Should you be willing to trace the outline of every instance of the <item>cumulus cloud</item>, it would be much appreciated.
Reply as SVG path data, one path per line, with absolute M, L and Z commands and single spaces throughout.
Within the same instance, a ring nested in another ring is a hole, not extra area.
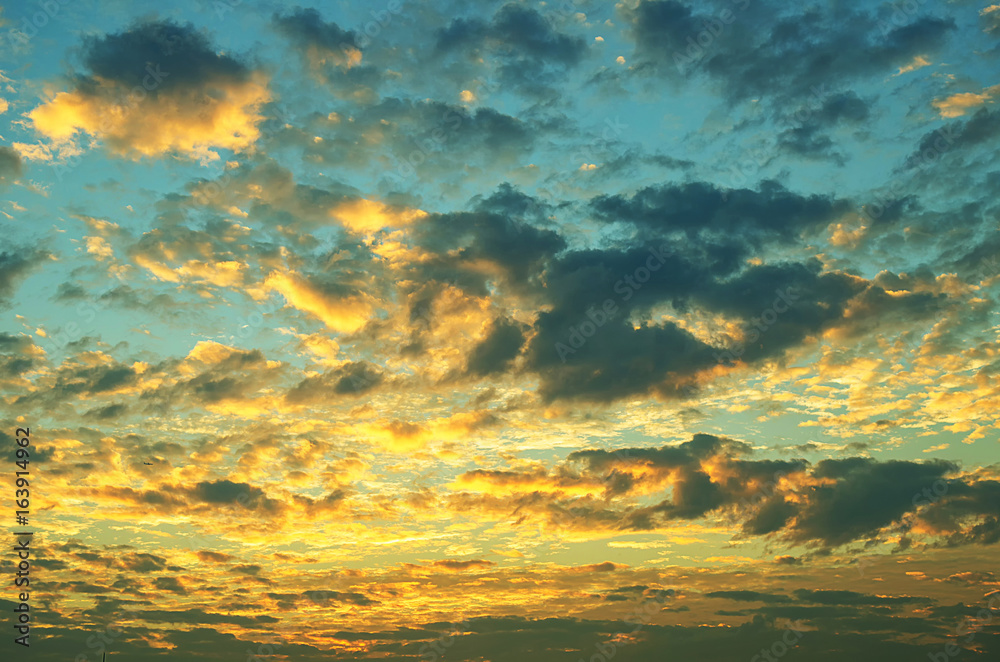
M 350 333 L 358 330 L 368 321 L 373 311 L 373 303 L 370 296 L 337 283 L 319 278 L 309 278 L 293 272 L 273 272 L 265 281 L 265 288 L 276 291 L 285 297 L 289 305 L 320 319 L 330 330 Z
M 903 15 L 904 22 L 876 12 L 833 5 L 811 7 L 774 18 L 779 6 L 768 3 L 734 3 L 725 22 L 721 21 L 722 9 L 702 8 L 674 0 L 643 0 L 627 12 L 635 41 L 636 54 L 646 67 L 668 78 L 683 79 L 705 75 L 719 83 L 720 91 L 734 101 L 757 96 L 781 100 L 803 99 L 828 86 L 838 88 L 873 75 L 889 76 L 919 57 L 939 52 L 956 26 L 954 19 L 923 15 Z
M 302 50 L 307 61 L 314 69 L 321 70 L 330 64 L 348 69 L 361 63 L 362 55 L 357 36 L 353 31 L 343 29 L 334 22 L 325 22 L 316 9 L 299 7 L 286 14 L 276 14 L 272 19 L 277 30 Z
M 489 22 L 478 18 L 456 18 L 446 27 L 438 29 L 435 48 L 438 54 L 460 53 L 472 61 L 490 53 L 498 62 L 497 75 L 503 83 L 528 94 L 544 94 L 550 92 L 551 88 L 566 71 L 578 65 L 586 53 L 586 41 L 580 36 L 559 31 L 550 19 L 533 8 L 514 3 L 507 3 L 500 7 Z
M 984 88 L 981 93 L 969 92 L 958 93 L 939 99 L 935 99 L 932 104 L 943 118 L 951 118 L 963 116 L 972 109 L 992 101 L 1000 92 L 1000 85 Z
M 566 465 L 550 471 L 538 467 L 530 471 L 473 471 L 462 475 L 453 485 L 455 507 L 476 508 L 493 515 L 511 512 L 538 519 L 558 529 L 600 532 L 610 530 L 624 531 L 665 530 L 674 522 L 702 519 L 739 522 L 743 537 L 767 536 L 785 543 L 831 548 L 903 534 L 921 538 L 926 545 L 990 544 L 999 540 L 997 502 L 991 502 L 1000 485 L 993 477 L 961 476 L 956 464 L 942 461 L 917 462 L 897 460 L 878 461 L 861 457 L 819 461 L 755 459 L 748 444 L 713 435 L 699 434 L 677 446 L 576 451 L 568 456 Z M 777 602 L 758 595 L 719 595 L 719 597 Z
M 217 148 L 238 151 L 251 149 L 259 136 L 260 107 L 271 98 L 266 75 L 230 56 L 218 54 L 205 35 L 190 25 L 180 25 L 167 21 L 139 22 L 123 32 L 85 39 L 83 46 L 84 71 L 71 78 L 69 90 L 58 92 L 28 114 L 35 130 L 59 147 L 73 143 L 83 133 L 102 143 L 111 154 L 132 159 L 173 154 L 204 161 L 219 159 Z

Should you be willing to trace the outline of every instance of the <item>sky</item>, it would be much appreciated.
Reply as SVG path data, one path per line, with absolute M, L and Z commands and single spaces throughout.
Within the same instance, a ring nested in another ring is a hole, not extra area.
M 6 534 L 30 530 L 30 584 L 16 589 L 17 552 L 2 555 L 5 660 L 112 660 L 620 662 L 653 660 L 995 660 L 1000 652 L 1000 423 L 1000 222 L 996 152 L 1000 139 L 1000 4 L 946 1 L 780 3 L 774 0 L 489 2 L 370 2 L 0 0 L 0 438 L 6 451 Z M 29 428 L 28 523 L 14 519 L 19 428 Z M 15 642 L 19 604 L 30 604 L 30 648 Z

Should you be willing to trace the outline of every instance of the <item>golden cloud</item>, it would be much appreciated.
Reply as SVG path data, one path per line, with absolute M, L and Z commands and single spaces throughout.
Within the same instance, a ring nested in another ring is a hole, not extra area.
M 1000 91 L 1000 84 L 985 89 L 980 93 L 958 93 L 942 99 L 936 99 L 931 103 L 939 112 L 941 117 L 946 118 L 962 117 L 969 109 L 977 107 L 991 101 Z
M 337 296 L 323 291 L 295 272 L 276 272 L 270 273 L 265 282 L 265 289 L 276 291 L 283 295 L 291 306 L 308 313 L 320 319 L 326 326 L 335 331 L 351 333 L 361 328 L 371 316 L 373 307 L 371 301 L 365 296 L 360 294 L 352 296 Z
M 146 85 L 129 88 L 119 82 L 98 78 L 87 88 L 58 93 L 28 114 L 35 129 L 57 147 L 72 146 L 81 132 L 104 144 L 112 154 L 134 160 L 171 154 L 178 154 L 205 162 L 220 159 L 213 149 L 248 150 L 260 136 L 258 125 L 264 117 L 257 112 L 271 97 L 266 76 L 256 71 L 245 80 L 216 81 L 186 88 L 174 88 L 167 92 L 151 94 Z

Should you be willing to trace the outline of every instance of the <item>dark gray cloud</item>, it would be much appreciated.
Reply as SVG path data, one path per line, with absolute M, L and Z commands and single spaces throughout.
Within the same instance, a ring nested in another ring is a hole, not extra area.
M 799 601 L 831 605 L 897 606 L 902 605 L 929 605 L 934 602 L 928 597 L 904 595 L 900 596 L 877 596 L 848 590 L 810 589 L 798 589 L 793 593 Z
M 991 232 L 978 241 L 971 249 L 966 245 L 958 246 L 949 250 L 944 256 L 947 260 L 948 268 L 959 274 L 963 278 L 976 283 L 1000 274 L 1000 232 Z
M 852 203 L 831 196 L 795 194 L 776 182 L 764 181 L 755 189 L 723 190 L 703 182 L 644 187 L 631 194 L 600 195 L 587 204 L 596 219 L 616 228 L 601 248 L 567 250 L 559 235 L 520 230 L 514 242 L 489 239 L 489 257 L 500 260 L 497 248 L 512 246 L 502 261 L 518 267 L 516 282 L 532 284 L 532 293 L 550 304 L 536 315 L 525 355 L 525 369 L 541 376 L 540 393 L 545 400 L 572 399 L 609 402 L 633 395 L 654 393 L 663 397 L 679 397 L 693 389 L 695 375 L 721 363 L 752 362 L 778 357 L 832 327 L 844 327 L 848 334 L 858 334 L 890 321 L 927 319 L 945 308 L 948 296 L 896 287 L 892 297 L 880 285 L 848 273 L 826 272 L 818 260 L 753 264 L 748 260 L 760 252 L 809 240 L 852 211 Z M 741 320 L 747 331 L 744 345 L 730 348 L 723 339 L 712 345 L 671 321 L 653 322 L 652 310 L 668 305 L 680 317 L 699 310 Z M 448 237 L 448 241 L 427 239 L 423 244 L 439 254 L 456 248 L 443 223 L 475 228 L 473 212 L 436 216 L 425 228 L 428 237 Z M 530 209 L 529 203 L 517 198 L 519 209 Z M 779 517 L 782 506 L 775 503 L 772 514 Z M 466 250 L 480 259 L 485 251 Z M 524 244 L 530 238 L 534 251 Z
M 32 270 L 40 266 L 49 256 L 48 252 L 36 247 L 0 251 L 0 307 L 5 306 L 13 295 L 19 282 Z
M 942 156 L 947 156 L 991 144 L 1000 134 L 1000 113 L 987 108 L 982 108 L 966 120 L 957 120 L 924 135 L 914 151 L 907 160 L 905 168 L 916 168 L 928 166 L 940 161 Z
M 834 483 L 815 486 L 811 491 L 809 501 L 799 510 L 792 536 L 802 541 L 821 540 L 830 545 L 840 545 L 875 534 L 881 528 L 899 520 L 906 513 L 915 511 L 914 496 L 957 469 L 955 464 L 937 460 L 920 463 L 905 461 L 891 461 L 881 462 L 868 458 L 855 458 L 822 460 L 812 471 L 813 477 L 821 479 L 832 479 Z
M 827 160 L 838 165 L 844 165 L 848 159 L 846 150 L 840 149 L 837 141 L 832 137 L 840 126 L 858 131 L 863 130 L 864 122 L 871 117 L 871 102 L 862 99 L 853 91 L 834 94 L 822 99 L 812 98 L 808 104 L 782 118 L 794 124 L 778 134 L 777 147 L 784 153 L 812 160 Z
M 315 603 L 321 605 L 328 605 L 332 603 L 343 603 L 361 606 L 369 606 L 378 604 L 378 601 L 371 598 L 361 593 L 350 591 L 338 591 L 321 589 L 304 593 L 296 597 L 299 602 L 305 604 Z
M 417 661 L 425 657 L 429 642 L 447 642 L 447 656 L 460 660 L 490 659 L 496 662 L 574 662 L 585 654 L 587 658 L 614 650 L 615 661 L 636 662 L 658 658 L 665 649 L 683 659 L 731 660 L 762 656 L 780 657 L 780 652 L 822 662 L 835 662 L 847 656 L 860 662 L 903 662 L 942 652 L 962 619 L 977 614 L 975 605 L 933 606 L 929 613 L 918 618 L 899 613 L 874 611 L 880 607 L 860 602 L 849 606 L 768 605 L 737 613 L 747 619 L 736 626 L 701 625 L 697 626 L 659 625 L 641 620 L 640 636 L 626 642 L 623 637 L 638 627 L 636 622 L 576 619 L 556 617 L 531 619 L 520 616 L 466 617 L 457 633 L 454 622 L 428 622 L 407 627 L 370 631 L 358 630 L 331 632 L 332 637 L 345 642 L 364 642 L 366 652 L 336 651 L 336 659 L 351 662 L 373 660 L 372 651 L 392 659 Z M 173 659 L 178 648 L 197 659 L 222 660 L 234 650 L 283 654 L 308 662 L 330 660 L 331 652 L 286 638 L 268 648 L 255 641 L 252 631 L 269 627 L 279 619 L 269 614 L 235 615 L 193 608 L 169 610 L 140 609 L 133 611 L 127 625 L 123 624 L 114 643 L 115 654 L 132 659 Z M 66 659 L 80 652 L 81 642 L 100 622 L 121 605 L 110 599 L 106 611 L 84 613 L 85 621 L 64 619 L 54 624 L 37 658 L 41 662 Z M 373 603 L 367 595 L 354 592 L 319 590 L 303 594 L 268 593 L 273 600 L 292 606 L 318 600 L 364 607 Z M 964 660 L 991 660 L 1000 649 L 1000 636 L 992 624 L 977 630 L 973 641 L 955 640 Z M 670 593 L 650 588 L 637 604 L 638 620 L 662 611 L 684 611 L 663 598 Z M 238 636 L 203 627 L 162 630 L 163 624 L 240 626 L 248 630 Z M 150 631 L 161 631 L 174 650 L 149 646 Z M 806 628 L 799 634 L 789 630 L 788 619 Z M 925 637 L 889 636 L 885 633 L 922 633 Z M 13 609 L 14 603 L 2 600 L 3 609 Z M 178 589 L 163 582 L 163 589 Z
M 480 260 L 486 260 L 500 268 L 512 284 L 522 284 L 537 278 L 544 263 L 556 253 L 565 247 L 565 240 L 555 231 L 539 228 L 506 214 L 482 211 L 433 214 L 427 218 L 418 232 L 418 239 L 423 246 L 439 254 L 450 253 L 452 257 L 445 257 L 429 266 L 439 267 L 471 265 Z
M 1000 482 L 988 478 L 960 477 L 957 464 L 938 460 L 921 462 L 854 457 L 810 463 L 803 459 L 787 460 L 757 459 L 748 444 L 708 434 L 695 434 L 691 440 L 676 446 L 577 451 L 567 456 L 567 462 L 549 476 L 555 485 L 582 480 L 605 485 L 604 498 L 569 499 L 558 493 L 511 494 L 502 505 L 460 494 L 454 498 L 465 508 L 488 507 L 493 513 L 512 512 L 544 518 L 556 527 L 629 531 L 652 530 L 675 520 L 712 519 L 736 522 L 741 532 L 737 537 L 762 536 L 777 541 L 829 550 L 857 543 L 878 542 L 902 534 L 905 539 L 919 522 L 927 532 L 920 537 L 922 544 L 935 546 L 988 545 L 999 541 L 997 522 L 1000 512 Z M 840 605 L 858 603 L 860 594 L 835 591 L 796 594 L 799 601 Z M 479 481 L 515 486 L 526 476 L 513 472 L 483 472 L 474 472 Z M 653 485 L 663 486 L 668 476 L 670 487 L 657 504 L 636 506 L 633 497 L 657 492 Z M 747 592 L 709 596 L 777 603 L 785 601 Z M 927 603 L 923 598 L 903 598 L 868 602 L 877 606 Z M 706 464 L 726 469 L 709 476 Z M 536 472 L 530 476 L 534 482 L 546 478 Z
M 782 131 L 778 137 L 778 146 L 784 153 L 808 159 L 825 159 L 842 166 L 846 163 L 846 159 L 841 153 L 836 151 L 834 141 L 815 124 L 806 124 Z
M 516 3 L 508 3 L 499 8 L 490 21 L 477 18 L 456 18 L 447 27 L 437 30 L 435 50 L 439 55 L 459 53 L 471 61 L 487 55 L 497 62 L 496 70 L 497 78 L 502 85 L 530 94 L 548 94 L 554 86 L 564 81 L 565 71 L 578 65 L 586 53 L 586 41 L 581 37 L 559 32 L 548 18 L 532 8 Z
M 168 20 L 138 22 L 125 31 L 101 36 L 88 36 L 83 39 L 83 62 L 92 74 L 78 78 L 77 84 L 79 91 L 98 93 L 95 78 L 118 82 L 130 88 L 137 86 L 142 88 L 145 80 L 147 93 L 154 97 L 162 93 L 197 89 L 210 84 L 222 82 L 242 82 L 249 77 L 251 70 L 232 56 L 218 53 L 205 34 L 190 24 L 178 24 Z M 160 70 L 167 74 L 151 86 L 150 68 Z
M 433 181 L 437 187 L 459 185 L 458 179 L 470 164 L 485 168 L 494 165 L 523 165 L 533 150 L 545 137 L 562 132 L 567 123 L 561 117 L 534 117 L 525 113 L 517 117 L 487 106 L 470 109 L 463 106 L 432 99 L 413 99 L 387 96 L 352 110 L 351 121 L 330 121 L 327 115 L 313 115 L 301 126 L 279 128 L 268 141 L 273 149 L 300 148 L 307 161 L 341 166 L 372 167 L 375 175 L 381 179 L 380 189 L 387 199 L 418 184 Z M 380 135 L 381 154 L 375 154 L 367 143 L 358 140 L 359 134 Z M 355 76 L 356 67 L 337 76 Z
M 254 628 L 259 627 L 265 627 L 269 624 L 278 623 L 279 619 L 269 615 L 261 615 L 250 617 L 228 614 L 208 612 L 202 609 L 192 608 L 193 609 L 171 611 L 163 610 L 140 610 L 133 612 L 133 617 L 149 623 L 163 623 L 197 625 L 231 624 Z M 178 592 L 176 584 L 167 578 L 162 587 L 159 582 L 156 587 Z
M 342 29 L 337 23 L 324 21 L 316 9 L 298 7 L 285 14 L 274 14 L 273 23 L 279 32 L 290 39 L 300 48 L 315 48 L 328 54 L 342 54 L 345 49 L 360 49 L 356 35 L 353 31 Z
M 25 335 L 15 335 L 0 331 L 0 379 L 16 378 L 33 369 L 37 363 L 37 359 L 30 350 L 34 348 L 34 343 L 32 337 Z
M 597 196 L 590 204 L 597 217 L 606 222 L 625 222 L 666 235 L 673 231 L 684 232 L 688 237 L 739 236 L 739 241 L 750 241 L 756 244 L 768 239 L 790 241 L 802 232 L 822 227 L 851 208 L 848 201 L 820 195 L 802 196 L 789 191 L 778 182 L 764 181 L 759 184 L 758 190 L 740 189 L 726 191 L 704 182 L 643 187 L 630 196 L 620 194 Z
M 508 318 L 497 318 L 491 327 L 486 338 L 473 349 L 468 359 L 467 368 L 468 373 L 480 377 L 487 376 L 491 374 L 504 372 L 519 353 L 525 341 L 525 330 L 524 326 Z
M 887 6 L 873 11 L 836 4 L 807 6 L 800 11 L 782 12 L 783 7 L 769 3 L 724 3 L 719 6 L 696 6 L 673 0 L 643 0 L 630 16 L 638 55 L 645 65 L 661 74 L 677 79 L 704 74 L 717 81 L 723 93 L 733 100 L 757 97 L 768 99 L 803 99 L 828 85 L 839 89 L 868 76 L 882 76 L 908 64 L 917 56 L 937 53 L 955 27 L 954 20 L 921 14 L 905 16 L 903 24 L 889 20 L 893 9 Z
M 706 593 L 706 597 L 727 599 L 731 600 L 749 602 L 761 602 L 766 604 L 773 603 L 787 603 L 793 601 L 789 596 L 778 594 L 763 593 L 751 590 L 725 590 Z
M 564 254 L 552 262 L 546 274 L 546 296 L 551 297 L 552 309 L 538 313 L 526 355 L 526 367 L 542 377 L 540 392 L 545 399 L 572 398 L 608 402 L 627 396 L 654 392 L 665 397 L 677 397 L 695 373 L 738 358 L 747 363 L 778 356 L 824 329 L 847 324 L 857 327 L 886 322 L 890 315 L 899 319 L 930 316 L 943 305 L 944 297 L 920 292 L 890 298 L 880 287 L 856 277 L 838 273 L 822 273 L 818 261 L 752 266 L 733 276 L 746 246 L 695 244 L 683 251 L 684 243 L 675 243 L 677 250 L 666 244 L 654 253 L 644 248 L 581 251 Z M 640 322 L 654 305 L 669 304 L 682 314 L 691 308 L 734 316 L 745 324 L 752 340 L 736 348 L 710 345 L 671 322 Z M 655 255 L 664 257 L 660 267 L 641 284 L 629 279 Z M 847 321 L 846 310 L 856 301 L 858 308 Z M 611 316 L 604 312 L 605 301 L 612 301 Z
M 673 323 L 659 325 L 643 324 L 637 328 L 620 316 L 606 323 L 563 361 L 569 353 L 561 347 L 578 345 L 573 330 L 583 324 L 592 324 L 580 311 L 585 309 L 573 309 L 539 313 L 534 324 L 536 332 L 529 344 L 525 355 L 528 369 L 539 374 L 542 380 L 538 393 L 547 401 L 559 399 L 578 399 L 599 402 L 610 402 L 633 395 L 646 394 L 653 390 L 667 397 L 680 395 L 679 387 L 685 385 L 685 379 L 699 370 L 716 363 L 716 350 Z
M 362 100 L 373 99 L 375 90 L 384 82 L 385 71 L 382 67 L 368 65 L 363 55 L 364 48 L 372 41 L 367 35 L 343 28 L 334 21 L 325 21 L 316 9 L 298 7 L 289 12 L 274 14 L 272 23 L 279 34 L 287 38 L 300 53 L 303 60 L 313 73 L 329 85 L 340 96 Z
M 65 362 L 56 370 L 52 380 L 45 391 L 21 395 L 16 402 L 22 407 L 43 406 L 49 405 L 54 406 L 64 402 L 90 396 L 100 396 L 109 392 L 134 385 L 138 379 L 138 374 L 132 366 L 124 363 L 111 362 L 97 365 L 88 365 L 84 363 Z
M 11 148 L 0 145 L 0 188 L 5 187 L 20 175 L 22 171 L 22 161 L 19 153 Z
M 84 417 L 100 421 L 112 421 L 123 417 L 128 411 L 128 406 L 121 403 L 117 403 L 93 409 L 85 413 Z

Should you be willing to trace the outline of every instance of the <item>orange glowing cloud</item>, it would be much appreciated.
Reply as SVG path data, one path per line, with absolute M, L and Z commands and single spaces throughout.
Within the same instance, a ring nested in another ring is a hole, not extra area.
M 308 313 L 319 319 L 329 328 L 334 331 L 350 333 L 359 330 L 372 315 L 373 306 L 368 297 L 360 294 L 352 296 L 338 296 L 323 291 L 295 272 L 276 272 L 270 273 L 265 282 L 265 288 L 281 293 L 291 306 Z
M 385 228 L 407 226 L 414 221 L 427 216 L 427 212 L 417 209 L 396 209 L 380 202 L 366 199 L 359 199 L 336 206 L 331 212 L 331 216 L 343 223 L 351 231 L 362 234 L 369 234 Z
M 244 82 L 230 82 L 217 88 L 213 94 L 202 91 L 146 96 L 124 89 L 116 83 L 98 79 L 96 91 L 72 91 L 59 93 L 28 114 L 35 129 L 57 146 L 71 145 L 78 133 L 85 133 L 102 142 L 111 154 L 135 160 L 174 153 L 205 162 L 219 159 L 216 148 L 238 151 L 250 149 L 260 136 L 258 125 L 263 117 L 256 111 L 271 98 L 265 76 L 257 73 Z

